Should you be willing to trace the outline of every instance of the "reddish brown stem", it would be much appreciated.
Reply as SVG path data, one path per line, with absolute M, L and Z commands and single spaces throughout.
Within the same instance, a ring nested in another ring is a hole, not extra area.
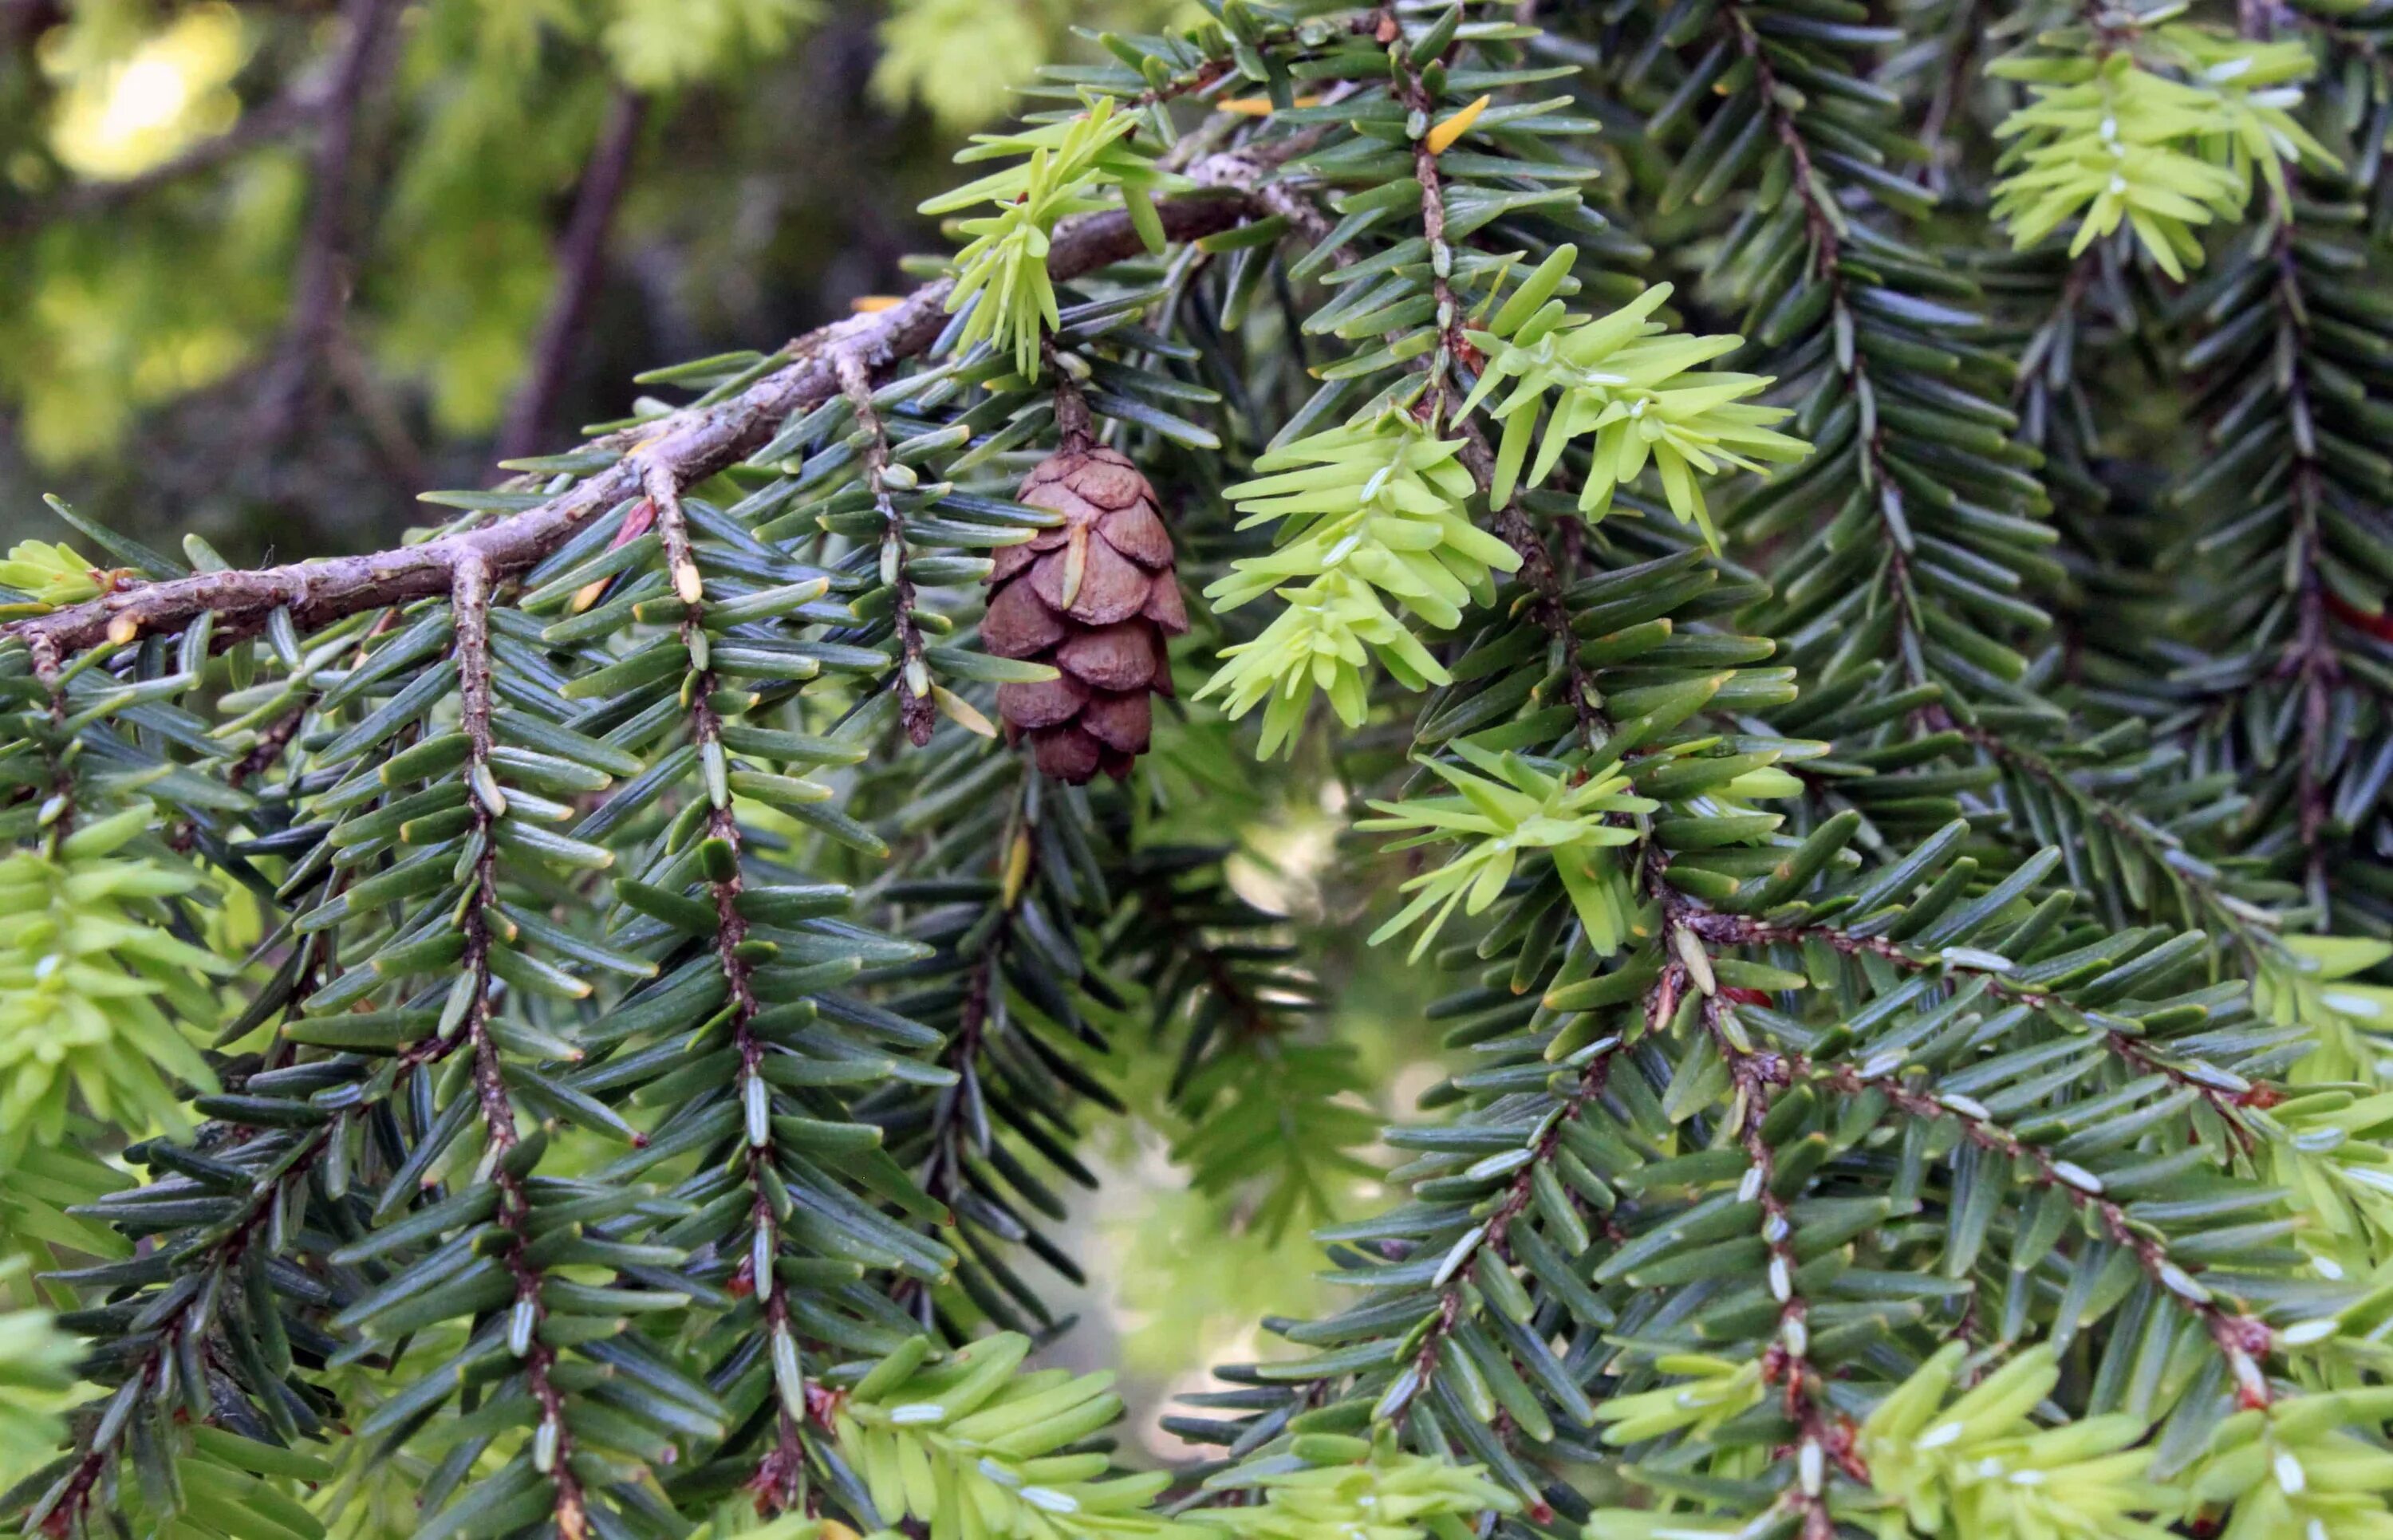
M 491 805 L 492 692 L 488 619 L 492 594 L 488 564 L 470 556 L 458 565 L 452 598 L 463 734 L 468 741 L 466 770 L 473 821 L 472 847 L 478 851 L 470 892 L 461 916 L 465 946 L 461 965 L 474 990 L 464 1027 L 473 1083 L 492 1159 L 490 1179 L 498 1193 L 497 1221 L 507 1235 L 506 1263 L 515 1286 L 516 1311 L 531 1321 L 522 1354 L 527 1390 L 540 1409 L 553 1492 L 553 1517 L 563 1540 L 582 1540 L 588 1524 L 582 1490 L 569 1462 L 570 1444 L 561 1395 L 550 1379 L 556 1353 L 539 1336 L 545 1314 L 542 1272 L 526 1255 L 530 1237 L 530 1206 L 523 1177 L 509 1158 L 519 1145 L 515 1108 L 490 1024 L 490 995 L 491 933 L 489 918 L 498 907 L 494 825 L 499 815 Z
M 885 476 L 891 463 L 889 441 L 875 403 L 871 371 L 857 359 L 843 358 L 838 371 L 841 388 L 866 437 L 862 453 L 866 480 L 883 520 L 883 570 L 890 580 L 894 633 L 896 644 L 895 676 L 900 724 L 909 741 L 918 748 L 929 744 L 938 715 L 926 689 L 917 689 L 918 679 L 927 685 L 924 638 L 914 615 L 916 598 L 903 519 L 894 502 Z

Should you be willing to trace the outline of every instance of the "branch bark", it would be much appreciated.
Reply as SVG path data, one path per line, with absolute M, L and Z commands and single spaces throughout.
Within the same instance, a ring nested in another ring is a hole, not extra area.
M 642 494 L 653 476 L 668 478 L 678 490 L 698 485 L 765 444 L 781 423 L 837 393 L 840 359 L 853 359 L 873 373 L 928 348 L 944 328 L 950 280 L 921 286 L 890 309 L 851 318 L 789 345 L 794 360 L 731 399 L 597 441 L 599 447 L 625 449 L 622 458 L 544 503 L 495 523 L 386 552 L 257 569 L 216 571 L 127 588 L 91 601 L 0 627 L 0 634 L 68 656 L 109 641 L 124 644 L 147 634 L 176 632 L 202 613 L 214 614 L 227 637 L 254 632 L 276 607 L 288 607 L 302 633 L 360 611 L 449 593 L 460 562 L 478 556 L 496 583 L 527 570 L 564 543 L 587 519 Z M 1168 238 L 1182 242 L 1230 228 L 1253 212 L 1249 191 L 1275 162 L 1270 158 L 1236 151 L 1202 162 L 1190 175 L 1210 191 L 1157 204 Z M 1111 211 L 1067 219 L 1054 232 L 1049 260 L 1050 274 L 1064 281 L 1109 266 L 1144 249 L 1125 213 Z
M 604 272 L 608 235 L 631 167 L 646 115 L 647 99 L 627 89 L 618 89 L 584 171 L 566 228 L 558 243 L 556 288 L 535 341 L 526 381 L 513 401 L 497 442 L 501 461 L 535 454 L 569 368 Z

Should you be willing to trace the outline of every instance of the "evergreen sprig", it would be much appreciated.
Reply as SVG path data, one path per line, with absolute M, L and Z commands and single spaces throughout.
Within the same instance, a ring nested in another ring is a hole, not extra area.
M 194 539 L 177 561 L 60 510 L 76 544 L 13 555 L 0 660 L 0 1246 L 3 1513 L 37 1533 L 823 1540 L 910 1524 L 934 1536 L 1800 1536 L 2373 1540 L 2388 1532 L 2393 1090 L 2386 1082 L 2380 408 L 2385 75 L 2366 14 L 2192 18 L 2027 14 L 2027 62 L 1988 66 L 1975 7 L 1736 0 L 1529 20 L 1488 6 L 1280 7 L 1225 0 L 1170 35 L 1118 35 L 1040 88 L 1062 111 L 967 154 L 1011 163 L 935 207 L 980 206 L 957 277 L 791 345 L 657 371 L 666 401 L 495 489 L 432 494 L 445 524 L 392 553 L 242 571 Z M 1065 1244 L 1108 1127 L 1143 1118 L 1224 1233 L 1315 1225 L 1340 1306 L 1263 1322 L 1279 1345 L 1166 1421 L 1213 1457 L 1134 1473 L 1110 1379 L 1029 1362 L 1067 1323 L 1054 1288 L 1119 1262 Z M 1441 1077 L 1379 1140 L 1383 1060 L 1346 1010 L 1370 933 L 1414 936 Z M 1134 673 L 1155 719 L 1118 785 L 1054 781 L 1014 742 Z M 992 579 L 1066 609 L 1108 581 L 1190 624 L 1168 659 L 1145 609 L 998 658 L 977 642 Z M 1156 495 L 1064 502 L 1025 470 L 1101 444 Z M 2086 179 L 2113 139 L 2137 162 L 2124 193 Z
M 922 203 L 920 212 L 938 215 L 988 202 L 1000 205 L 998 214 L 962 222 L 963 232 L 975 238 L 957 254 L 958 277 L 946 303 L 951 311 L 972 307 L 959 340 L 965 347 L 984 340 L 1013 358 L 1017 374 L 1037 377 L 1040 336 L 1062 320 L 1046 268 L 1052 233 L 1060 218 L 1109 207 L 1099 189 L 1118 189 L 1132 222 L 1151 250 L 1161 251 L 1165 232 L 1150 201 L 1155 193 L 1185 189 L 1186 179 L 1158 169 L 1125 143 L 1140 125 L 1135 115 L 1117 113 L 1112 98 L 1100 98 L 1083 112 L 1022 133 L 976 135 L 960 163 L 1022 155 L 1027 160 Z
M 1675 336 L 1651 316 L 1671 296 L 1671 285 L 1657 284 L 1621 308 L 1598 319 L 1574 316 L 1549 296 L 1576 260 L 1576 248 L 1565 244 L 1551 254 L 1471 340 L 1490 354 L 1487 367 L 1461 410 L 1466 415 L 1508 381 L 1519 382 L 1490 411 L 1504 426 L 1489 493 L 1499 502 L 1512 496 L 1533 442 L 1539 450 L 1525 481 L 1542 485 L 1576 437 L 1593 436 L 1578 510 L 1591 519 L 1603 516 L 1620 486 L 1633 483 L 1651 459 L 1673 515 L 1701 529 L 1707 542 L 1719 542 L 1701 489 L 1701 478 L 1730 470 L 1760 470 L 1762 461 L 1799 461 L 1810 446 L 1769 427 L 1790 414 L 1785 408 L 1742 403 L 1773 383 L 1764 376 L 1690 370 L 1738 349 L 1743 338 Z M 1550 393 L 1556 398 L 1539 435 L 1539 408 Z
M 2180 281 L 2203 254 L 2193 228 L 2241 214 L 2256 180 L 2280 201 L 2287 194 L 2287 163 L 2332 166 L 2334 158 L 2292 114 L 2316 62 L 2301 43 L 2256 44 L 2182 24 L 2138 31 L 2124 46 L 2095 46 L 2085 34 L 2059 39 L 2060 50 L 1995 61 L 1993 73 L 2029 84 L 2034 99 L 1996 125 L 1996 136 L 2016 140 L 1994 210 L 2020 246 L 2033 244 L 2064 225 L 2073 225 L 2071 256 L 2127 224 L 2147 254 L 2170 277 Z M 2183 79 L 2160 74 L 2153 66 L 2174 67 Z

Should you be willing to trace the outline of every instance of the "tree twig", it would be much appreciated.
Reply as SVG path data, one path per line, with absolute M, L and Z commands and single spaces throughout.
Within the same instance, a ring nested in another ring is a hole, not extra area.
M 487 563 L 494 581 L 519 574 L 562 545 L 587 519 L 641 493 L 652 474 L 663 474 L 680 489 L 698 485 L 765 443 L 779 424 L 836 393 L 838 359 L 851 355 L 871 369 L 924 352 L 942 332 L 950 281 L 943 279 L 919 288 L 892 308 L 847 319 L 789 345 L 793 361 L 731 399 L 641 425 L 595 443 L 624 451 L 621 459 L 540 505 L 500 521 L 385 552 L 256 569 L 216 571 L 124 588 L 98 599 L 0 627 L 0 635 L 52 646 L 60 656 L 177 630 L 203 612 L 216 615 L 221 637 L 248 634 L 283 607 L 304 633 L 359 611 L 449 593 L 457 564 L 470 553 Z M 1230 228 L 1253 210 L 1247 193 L 1272 163 L 1271 158 L 1234 152 L 1200 164 L 1197 179 L 1215 194 L 1185 196 L 1157 204 L 1168 237 L 1181 242 Z M 1126 214 L 1109 210 L 1065 221 L 1053 236 L 1048 268 L 1058 280 L 1082 276 L 1145 249 Z
M 1798 1287 L 1799 1257 L 1792 1206 L 1776 1191 L 1781 1175 L 1777 1153 L 1763 1129 L 1775 1098 L 1792 1079 L 1787 1059 L 1776 1053 L 1755 1049 L 1730 1010 L 1717 995 L 1706 996 L 1700 1010 L 1703 1026 L 1730 1069 L 1743 1113 L 1734 1134 L 1749 1161 L 1746 1183 L 1761 1215 L 1760 1235 L 1769 1258 L 1765 1278 L 1779 1312 L 1779 1332 L 1763 1357 L 1763 1382 L 1782 1386 L 1784 1412 L 1797 1429 L 1797 1478 L 1781 1500 L 1801 1514 L 1803 1540 L 1832 1540 L 1835 1525 L 1824 1487 L 1827 1463 L 1833 1459 L 1854 1480 L 1866 1481 L 1869 1474 L 1853 1451 L 1851 1424 L 1835 1415 L 1809 1351 L 1809 1302 Z
M 851 355 L 838 359 L 839 384 L 866 438 L 861 452 L 867 484 L 883 521 L 882 571 L 892 594 L 892 622 L 896 654 L 894 674 L 901 724 L 909 741 L 919 748 L 928 744 L 935 729 L 937 712 L 928 694 L 924 658 L 925 640 L 913 614 L 916 600 L 904 523 L 890 493 L 888 436 L 873 401 L 872 372 Z
M 1929 1095 L 1892 1075 L 1871 1077 L 1850 1064 L 1813 1065 L 1811 1070 L 1840 1095 L 1851 1097 L 1875 1090 L 1901 1113 L 1915 1119 L 1946 1119 L 1955 1124 L 1966 1140 L 2009 1161 L 2037 1186 L 2060 1192 L 2073 1206 L 2094 1220 L 2102 1237 L 2132 1253 L 2139 1269 L 2177 1304 L 2200 1321 L 2225 1360 L 2236 1385 L 2239 1404 L 2245 1409 L 2267 1407 L 2274 1397 L 2259 1358 L 2272 1351 L 2276 1338 L 2263 1320 L 2220 1305 L 2206 1287 L 2169 1257 L 2165 1245 L 2149 1226 L 2139 1226 L 2125 1207 L 2102 1193 L 2098 1180 L 2039 1145 L 2030 1144 L 1985 1115 L 1955 1106 L 1953 1098 Z
M 1465 308 L 1439 268 L 1452 257 L 1445 234 L 1446 215 L 1438 157 L 1424 137 L 1415 149 L 1415 175 L 1421 187 L 1420 204 L 1423 232 L 1433 254 L 1432 285 L 1441 342 L 1428 367 L 1432 381 L 1421 407 L 1433 429 L 1460 433 L 1465 442 L 1458 457 L 1484 494 L 1489 494 L 1492 531 L 1522 558 L 1515 577 L 1527 594 L 1529 613 L 1560 651 L 1563 669 L 1563 692 L 1573 710 L 1582 747 L 1591 750 L 1606 733 L 1595 703 L 1598 697 L 1578 651 L 1564 594 L 1565 586 L 1541 533 L 1513 500 L 1497 507 L 1493 502 L 1494 460 L 1479 424 L 1445 423 L 1454 368 L 1458 361 L 1476 372 L 1485 362 L 1462 331 Z M 1436 98 L 1409 55 L 1398 49 L 1394 95 L 1408 110 L 1427 121 L 1436 111 Z M 1403 34 L 1392 4 L 1382 8 L 1377 35 L 1390 41 Z
M 1770 119 L 1770 129 L 1785 150 L 1792 169 L 1791 187 L 1802 203 L 1810 248 L 1809 271 L 1830 290 L 1828 316 L 1832 335 L 1843 339 L 1832 349 L 1833 366 L 1850 396 L 1863 400 L 1874 399 L 1870 354 L 1849 342 L 1854 327 L 1845 260 L 1844 218 L 1814 172 L 1811 150 L 1795 113 L 1785 103 L 1795 94 L 1781 89 L 1777 72 L 1759 29 L 1734 0 L 1718 12 L 1728 37 L 1752 69 Z M 1911 571 L 1913 538 L 1904 517 L 1903 490 L 1889 466 L 1883 425 L 1874 424 L 1856 439 L 1855 463 L 1860 481 L 1876 502 L 1887 543 L 1884 565 L 1877 571 L 1903 640 L 1898 648 L 1906 685 L 1927 682 L 1918 638 L 1925 626 Z
M 515 459 L 536 453 L 574 357 L 604 272 L 609 231 L 626 185 L 646 117 L 647 98 L 626 88 L 618 88 L 583 173 L 568 224 L 557 244 L 557 283 L 535 341 L 525 382 L 512 402 L 497 442 L 500 460 Z

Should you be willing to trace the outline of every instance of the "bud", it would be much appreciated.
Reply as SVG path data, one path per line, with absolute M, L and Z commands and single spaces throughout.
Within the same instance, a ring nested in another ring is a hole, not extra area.
M 1083 784 L 1101 771 L 1121 777 L 1149 744 L 1150 692 L 1171 693 L 1167 639 L 1188 629 L 1169 533 L 1158 516 L 1153 489 L 1129 458 L 1101 447 L 1058 451 L 1032 470 L 1018 491 L 1019 502 L 1060 514 L 1064 522 L 1024 543 L 996 551 L 987 611 L 980 628 L 983 646 L 993 656 L 1049 663 L 1059 677 L 1040 684 L 1000 685 L 997 705 L 1010 739 L 1028 735 L 1039 769 L 1063 781 Z

